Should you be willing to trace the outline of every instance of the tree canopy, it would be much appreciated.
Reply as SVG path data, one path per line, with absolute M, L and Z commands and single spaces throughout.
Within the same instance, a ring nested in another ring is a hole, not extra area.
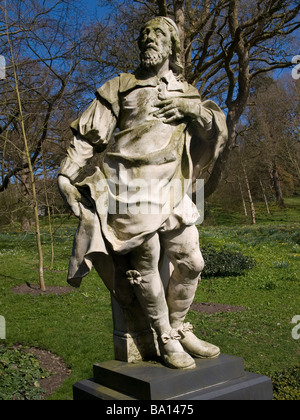
M 299 50 L 300 4 L 295 0 L 98 0 L 99 11 L 105 10 L 105 14 L 89 15 L 84 2 L 67 0 L 33 0 L 26 2 L 19 0 L 4 1 L 0 4 L 0 55 L 6 59 L 6 78 L 0 81 L 1 100 L 0 111 L 0 192 L 6 191 L 11 180 L 24 185 L 28 167 L 22 147 L 19 112 L 16 99 L 16 83 L 19 83 L 25 126 L 29 143 L 30 158 L 37 176 L 42 177 L 42 165 L 46 166 L 50 178 L 55 177 L 59 163 L 70 139 L 69 125 L 87 105 L 92 98 L 95 90 L 105 81 L 121 72 L 133 71 L 139 63 L 139 53 L 136 41 L 141 24 L 156 15 L 172 17 L 179 27 L 185 78 L 198 88 L 203 99 L 214 99 L 226 112 L 229 137 L 226 147 L 212 168 L 200 176 L 206 179 L 205 191 L 207 196 L 216 191 L 233 150 L 236 146 L 237 128 L 246 109 L 254 83 L 260 76 L 292 66 L 293 58 Z M 12 61 L 7 41 L 9 35 L 17 67 L 17 82 L 12 71 Z

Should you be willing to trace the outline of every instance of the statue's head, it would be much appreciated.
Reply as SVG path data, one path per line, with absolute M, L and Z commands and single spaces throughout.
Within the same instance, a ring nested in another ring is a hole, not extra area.
M 155 65 L 169 57 L 170 67 L 176 74 L 181 74 L 183 69 L 180 58 L 180 53 L 181 49 L 178 29 L 174 21 L 166 17 L 157 17 L 147 22 L 141 29 L 139 38 L 138 39 L 138 45 L 140 50 L 141 64 L 147 68 Z

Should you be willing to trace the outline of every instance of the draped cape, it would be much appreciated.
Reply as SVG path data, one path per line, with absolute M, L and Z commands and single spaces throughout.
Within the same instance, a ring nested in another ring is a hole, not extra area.
M 74 286 L 79 286 L 83 277 L 88 275 L 93 265 L 110 290 L 112 290 L 113 268 L 112 253 L 125 254 L 141 244 L 154 233 L 177 229 L 184 225 L 194 225 L 199 217 L 198 209 L 192 201 L 190 192 L 193 184 L 207 166 L 217 159 L 227 140 L 226 118 L 220 108 L 212 101 L 202 102 L 197 89 L 185 82 L 179 81 L 171 70 L 162 78 L 145 78 L 135 74 L 124 73 L 104 84 L 96 93 L 96 97 L 86 111 L 71 126 L 74 136 L 66 157 L 62 163 L 60 173 L 68 177 L 90 204 L 80 203 L 80 216 L 79 225 L 74 240 L 72 256 L 70 260 L 68 275 L 68 282 Z M 155 115 L 157 101 L 170 100 L 174 98 L 194 100 L 199 106 L 201 116 L 198 120 L 184 119 L 168 125 Z M 80 171 L 96 152 L 103 152 L 102 162 L 92 175 L 87 177 L 81 183 L 75 183 Z

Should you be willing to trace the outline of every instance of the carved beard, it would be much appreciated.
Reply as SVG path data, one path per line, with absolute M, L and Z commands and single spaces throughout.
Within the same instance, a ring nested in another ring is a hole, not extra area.
M 141 63 L 144 68 L 150 68 L 162 63 L 167 57 L 165 54 L 151 48 L 147 49 L 141 53 Z

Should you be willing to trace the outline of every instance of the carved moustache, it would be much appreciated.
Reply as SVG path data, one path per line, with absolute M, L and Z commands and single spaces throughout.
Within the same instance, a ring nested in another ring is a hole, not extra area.
M 146 43 L 144 46 L 143 51 L 144 52 L 149 49 L 151 49 L 158 52 L 159 50 L 157 46 L 154 42 L 148 42 L 150 43 Z

